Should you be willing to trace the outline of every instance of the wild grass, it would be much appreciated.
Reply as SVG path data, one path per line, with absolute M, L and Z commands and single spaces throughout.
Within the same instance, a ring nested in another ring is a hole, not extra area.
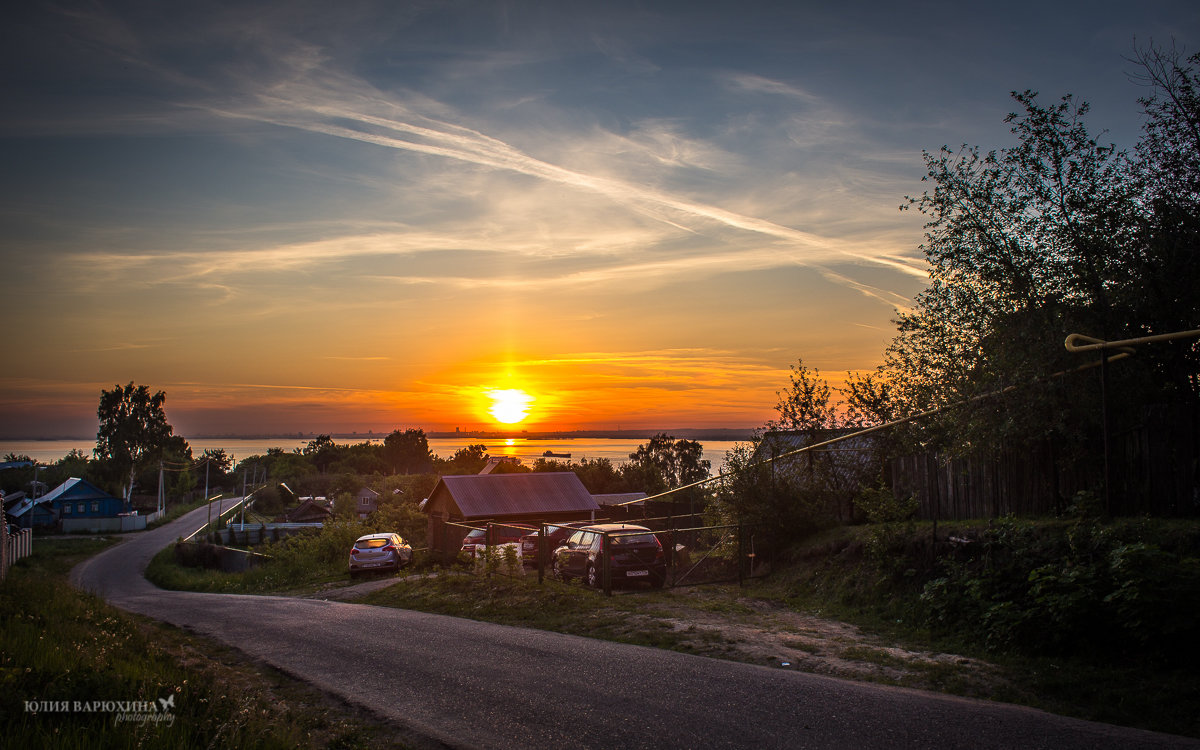
M 0 691 L 4 708 L 0 713 L 0 735 L 26 748 L 242 747 L 255 748 L 390 746 L 387 728 L 274 671 L 247 664 L 234 652 L 176 629 L 123 613 L 97 597 L 75 590 L 65 579 L 71 565 L 109 544 L 109 540 L 38 540 L 32 556 L 19 562 L 0 585 Z M 88 704 L 98 701 L 135 701 L 159 708 L 129 717 L 110 710 L 76 711 L 75 701 Z M 27 711 L 26 702 L 63 704 L 71 710 Z
M 835 618 L 910 649 L 942 652 L 990 662 L 1001 670 L 1005 679 L 992 698 L 1031 705 L 1065 715 L 1200 738 L 1200 718 L 1192 708 L 1200 703 L 1197 585 L 1195 558 L 1200 547 L 1200 525 L 1193 521 L 1058 519 L 1031 521 L 1001 520 L 940 526 L 936 557 L 930 524 L 899 524 L 843 528 L 795 549 L 775 575 L 750 587 L 757 596 L 797 611 Z M 847 656 L 886 668 L 895 657 L 875 649 L 858 649 Z M 934 675 L 942 666 L 929 664 L 930 676 L 939 689 L 955 691 L 954 670 Z
M 318 587 L 324 584 L 347 579 L 349 551 L 355 539 L 371 530 L 359 522 L 336 522 L 328 524 L 318 532 L 296 535 L 255 547 L 255 551 L 267 556 L 265 563 L 242 572 L 229 572 L 177 565 L 173 546 L 153 557 L 145 576 L 159 587 L 176 590 L 230 593 L 271 592 Z
M 737 658 L 676 624 L 688 618 L 722 616 L 733 622 L 754 616 L 760 605 L 853 623 L 874 639 L 910 650 L 956 655 L 987 664 L 999 677 L 985 697 L 1030 705 L 1065 715 L 1199 737 L 1200 680 L 1195 673 L 1197 642 L 1178 629 L 1196 621 L 1195 597 L 1165 597 L 1164 592 L 1191 591 L 1196 578 L 1180 577 L 1192 569 L 1200 523 L 1135 521 L 1109 524 L 1097 528 L 1062 518 L 1029 525 L 980 521 L 939 527 L 939 555 L 932 555 L 933 529 L 927 524 L 898 524 L 852 527 L 829 531 L 792 550 L 790 558 L 778 560 L 773 575 L 744 586 L 714 585 L 662 591 L 640 590 L 606 598 L 581 586 L 549 581 L 539 586 L 534 577 L 485 576 L 451 568 L 397 579 L 395 584 L 367 596 L 365 602 L 663 648 Z M 240 575 L 175 569 L 167 552 L 151 566 L 152 578 L 165 587 L 212 591 L 274 591 L 344 580 L 346 539 L 300 541 L 277 562 Z M 878 648 L 850 648 L 845 658 L 880 666 L 879 681 L 938 689 L 957 694 L 980 695 L 979 686 L 955 660 L 907 665 L 907 676 L 893 676 L 898 657 Z M 1120 625 L 1130 635 L 1123 649 L 1096 648 L 1095 644 L 1114 643 L 1112 634 L 1075 615 L 1112 604 L 1121 606 L 1107 626 Z M 989 621 L 1008 628 L 1003 633 L 1034 632 L 1038 642 L 987 638 L 989 620 L 947 619 L 994 611 Z M 1019 610 L 997 598 L 1003 583 L 1024 592 L 1030 583 L 1025 567 L 1039 571 L 1032 594 L 1018 599 Z M 1097 573 L 1087 589 L 1073 583 L 1089 563 Z M 1052 654 L 1047 648 L 1063 643 L 1093 645 Z M 1153 628 L 1171 624 L 1170 639 L 1155 639 Z M 943 548 L 951 537 L 972 541 L 950 550 Z M 983 562 L 971 559 L 973 549 L 987 550 Z M 1137 626 L 1140 611 L 1158 615 Z M 1063 627 L 1081 628 L 1075 641 Z M 1039 620 L 1038 607 L 1048 608 L 1047 619 Z M 1038 625 L 1057 632 L 1037 634 Z M 1154 658 L 1140 658 L 1148 646 Z M 1091 591 L 1091 603 L 1079 594 Z

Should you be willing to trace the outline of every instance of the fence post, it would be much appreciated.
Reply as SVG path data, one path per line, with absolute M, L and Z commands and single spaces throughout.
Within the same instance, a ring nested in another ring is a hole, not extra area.
M 541 585 L 544 581 L 544 571 L 547 554 L 545 547 L 546 543 L 545 533 L 546 523 L 541 524 L 538 532 L 537 551 L 537 560 L 538 582 Z
M 488 522 L 486 527 L 485 536 L 485 553 L 483 559 L 483 563 L 486 576 L 489 580 L 491 577 L 491 566 L 490 566 L 493 535 L 493 526 L 491 522 Z M 475 551 L 477 552 L 477 546 Z
M 745 563 L 743 552 L 743 538 L 744 528 L 740 522 L 737 527 L 737 536 L 736 551 L 738 563 L 737 570 L 739 587 L 744 585 L 743 567 Z
M 675 582 L 676 564 L 676 549 L 677 545 L 676 530 L 672 525 L 670 532 L 670 543 L 667 557 L 668 571 L 668 576 L 671 580 L 673 587 Z
M 601 555 L 602 553 L 602 588 L 606 596 L 612 596 L 611 585 L 611 541 L 610 532 L 603 532 Z

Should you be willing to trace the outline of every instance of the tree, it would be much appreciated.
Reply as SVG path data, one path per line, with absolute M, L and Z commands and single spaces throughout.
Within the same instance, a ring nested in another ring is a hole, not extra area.
M 452 475 L 477 474 L 486 466 L 489 457 L 486 446 L 482 444 L 471 444 L 456 451 L 450 459 L 446 460 L 436 457 L 433 463 L 433 467 L 438 473 Z
M 626 479 L 618 468 L 607 458 L 588 459 L 583 457 L 579 462 L 564 461 L 544 458 L 537 458 L 533 464 L 532 472 L 559 472 L 570 471 L 576 474 L 590 494 L 612 494 L 632 491 Z
M 652 494 L 700 481 L 710 476 L 711 462 L 702 459 L 703 449 L 699 442 L 682 439 L 660 433 L 629 455 L 630 461 L 621 467 L 621 473 L 630 487 L 639 487 Z
M 778 430 L 804 430 L 827 429 L 837 426 L 839 421 L 830 386 L 820 375 L 819 370 L 806 367 L 801 359 L 791 366 L 789 387 L 777 393 L 779 400 L 775 408 L 780 418 L 769 422 L 768 428 Z
M 322 434 L 313 440 L 309 441 L 302 450 L 301 454 L 309 458 L 320 473 L 325 473 L 330 464 L 334 462 L 338 456 L 339 448 L 329 435 Z
M 1200 56 L 1183 61 L 1152 49 L 1139 54 L 1152 93 L 1142 101 L 1148 121 L 1134 157 L 1094 138 L 1083 123 L 1089 107 L 1067 96 L 1045 107 L 1033 91 L 1012 94 L 1021 110 L 1007 117 L 1018 144 L 984 154 L 974 146 L 925 154 L 930 190 L 900 208 L 914 207 L 927 216 L 925 250 L 931 282 L 910 311 L 899 314 L 898 334 L 886 352 L 879 380 L 889 385 L 891 404 L 878 411 L 906 415 L 1019 385 L 1002 396 L 943 414 L 924 431 L 924 440 L 955 450 L 974 450 L 1016 440 L 1052 439 L 1068 454 L 1079 455 L 1097 428 L 1099 396 L 1095 378 L 1053 378 L 1049 376 L 1082 364 L 1061 346 L 1067 333 L 1080 332 L 1111 340 L 1192 328 L 1200 318 L 1200 294 L 1193 280 L 1200 277 L 1200 169 L 1196 66 Z M 1186 345 L 1148 348 L 1110 373 L 1110 411 L 1128 424 L 1154 401 L 1197 404 L 1198 349 Z
M 107 463 L 118 477 L 128 477 L 125 488 L 127 500 L 132 493 L 138 473 L 160 460 L 168 447 L 178 453 L 187 446 L 186 441 L 173 435 L 173 429 L 167 421 L 163 406 L 166 396 L 162 390 L 152 394 L 147 386 L 136 386 L 131 382 L 124 387 L 117 385 L 111 390 L 102 390 L 98 411 L 99 425 L 95 454 L 97 458 Z
M 223 448 L 210 448 L 204 450 L 197 467 L 197 473 L 203 464 L 207 464 L 210 480 L 215 483 L 223 483 L 234 466 L 234 460 Z
M 396 473 L 421 473 L 428 472 L 432 465 L 433 454 L 430 450 L 427 438 L 423 430 L 418 428 L 408 428 L 402 432 L 398 429 L 393 431 L 384 439 L 383 450 L 384 462 Z

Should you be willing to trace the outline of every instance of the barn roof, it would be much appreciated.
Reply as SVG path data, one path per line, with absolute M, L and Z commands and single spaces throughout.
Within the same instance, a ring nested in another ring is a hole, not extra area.
M 525 473 L 448 476 L 441 477 L 430 498 L 434 498 L 441 493 L 447 493 L 465 518 L 493 518 L 545 513 L 585 512 L 598 510 L 598 506 L 574 472 Z

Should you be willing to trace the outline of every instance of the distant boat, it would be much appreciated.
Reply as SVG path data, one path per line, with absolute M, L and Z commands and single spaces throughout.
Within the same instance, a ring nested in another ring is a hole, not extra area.
M 572 454 L 570 453 L 556 453 L 550 450 L 546 450 L 542 455 L 548 458 L 571 458 Z

